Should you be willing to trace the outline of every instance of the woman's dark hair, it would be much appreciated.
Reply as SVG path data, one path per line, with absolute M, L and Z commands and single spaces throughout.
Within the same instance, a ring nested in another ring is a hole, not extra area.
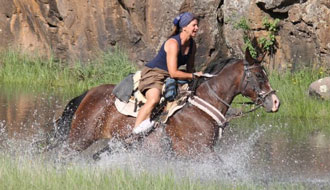
M 170 37 L 174 36 L 180 33 L 181 31 L 179 26 L 178 25 L 174 25 L 172 28 L 172 30 L 169 36 Z

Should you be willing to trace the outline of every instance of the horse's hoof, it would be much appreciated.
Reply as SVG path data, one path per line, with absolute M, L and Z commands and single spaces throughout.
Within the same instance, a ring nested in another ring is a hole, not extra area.
M 94 153 L 92 157 L 94 161 L 99 161 L 101 158 L 99 153 L 95 153 L 95 155 Z
M 112 150 L 108 144 L 107 146 L 106 146 L 94 154 L 93 155 L 92 157 L 94 161 L 99 161 L 101 158 L 101 154 L 106 153 L 110 154 L 112 151 Z

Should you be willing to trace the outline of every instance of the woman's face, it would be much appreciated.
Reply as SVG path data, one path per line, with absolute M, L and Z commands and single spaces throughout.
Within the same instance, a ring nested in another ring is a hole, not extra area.
M 187 26 L 183 27 L 183 31 L 187 32 L 191 37 L 195 37 L 197 35 L 198 29 L 198 21 L 199 20 L 195 19 L 191 21 Z

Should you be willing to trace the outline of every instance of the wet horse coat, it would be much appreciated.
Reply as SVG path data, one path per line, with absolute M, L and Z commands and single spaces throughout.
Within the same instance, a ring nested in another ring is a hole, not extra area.
M 96 141 L 102 139 L 111 139 L 115 138 L 123 141 L 131 136 L 132 126 L 134 126 L 135 118 L 120 114 L 116 109 L 114 103 L 115 98 L 112 92 L 114 85 L 108 84 L 96 87 L 91 89 L 84 94 L 71 100 L 65 110 L 61 118 L 57 121 L 59 130 L 63 139 L 67 139 L 71 147 L 76 150 L 81 151 L 87 148 Z M 279 107 L 279 100 L 270 85 L 264 68 L 255 60 L 250 55 L 247 51 L 245 60 L 230 59 L 210 65 L 205 71 L 216 75 L 216 76 L 201 83 L 196 89 L 195 94 L 219 110 L 225 115 L 229 107 L 225 104 L 231 104 L 235 96 L 239 94 L 248 97 L 254 102 L 263 106 L 267 112 L 276 112 Z M 219 127 L 211 116 L 198 108 L 188 103 L 183 108 L 175 113 L 168 121 L 164 129 L 159 129 L 144 138 L 145 143 L 158 144 L 165 137 L 169 140 L 171 150 L 178 155 L 187 156 L 212 152 L 219 133 Z

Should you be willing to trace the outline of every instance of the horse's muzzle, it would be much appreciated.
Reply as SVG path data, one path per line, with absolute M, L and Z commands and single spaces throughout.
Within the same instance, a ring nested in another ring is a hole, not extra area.
M 268 113 L 269 112 L 277 112 L 279 109 L 280 105 L 280 101 L 276 94 L 274 93 L 269 94 L 267 97 L 266 96 L 262 105 Z

